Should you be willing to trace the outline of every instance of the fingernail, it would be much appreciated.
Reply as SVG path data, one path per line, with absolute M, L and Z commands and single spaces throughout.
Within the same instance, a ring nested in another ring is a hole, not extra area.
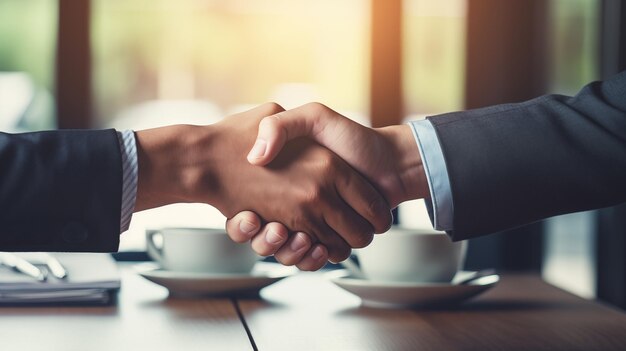
M 276 232 L 272 230 L 267 231 L 266 240 L 269 244 L 277 244 L 283 241 L 283 237 Z
M 243 220 L 243 221 L 240 222 L 239 227 L 240 231 L 245 234 L 250 235 L 251 235 L 256 231 L 257 227 L 256 225 L 251 222 Z
M 261 139 L 257 139 L 252 149 L 246 158 L 251 159 L 256 159 L 260 158 L 264 156 L 266 151 L 267 143 L 265 140 Z
M 307 244 L 305 239 L 303 238 L 302 234 L 298 233 L 292 241 L 290 245 L 290 249 L 293 251 L 298 251 L 304 248 L 306 245 Z
M 311 253 L 311 257 L 315 260 L 319 260 L 324 254 L 323 250 L 320 246 L 316 246 Z

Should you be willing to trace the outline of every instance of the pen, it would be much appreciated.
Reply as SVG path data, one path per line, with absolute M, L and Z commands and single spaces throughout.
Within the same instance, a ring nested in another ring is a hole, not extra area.
M 48 256 L 46 260 L 46 264 L 49 270 L 52 274 L 55 277 L 59 279 L 65 279 L 67 276 L 67 272 L 63 265 L 62 265 L 56 257 L 50 254 L 46 255 Z
M 4 265 L 8 266 L 16 271 L 34 278 L 41 282 L 46 281 L 47 277 L 41 270 L 29 262 L 22 258 L 14 254 L 8 253 L 0 253 L 0 259 Z

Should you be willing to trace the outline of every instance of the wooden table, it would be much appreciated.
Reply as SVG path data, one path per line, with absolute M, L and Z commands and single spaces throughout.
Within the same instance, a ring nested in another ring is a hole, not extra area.
M 495 288 L 456 309 L 423 311 L 417 310 L 389 310 L 360 307 L 359 299 L 328 282 L 322 273 L 301 273 L 262 290 L 262 299 L 208 299 L 190 300 L 169 298 L 166 290 L 137 276 L 129 265 L 122 265 L 123 283 L 118 305 L 110 307 L 0 308 L 0 349 L 5 350 L 242 350 L 567 350 L 626 350 L 626 314 L 594 302 L 581 299 L 547 284 L 538 277 L 530 275 L 506 275 Z

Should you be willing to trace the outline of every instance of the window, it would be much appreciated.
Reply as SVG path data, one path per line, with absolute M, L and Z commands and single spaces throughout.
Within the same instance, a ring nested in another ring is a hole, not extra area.
M 464 97 L 464 76 L 466 17 L 466 0 L 442 0 L 438 1 L 416 0 L 405 0 L 403 12 L 403 75 L 405 110 L 408 116 L 419 116 L 437 114 L 462 109 Z
M 252 3 L 245 1 L 202 1 L 94 0 L 92 12 L 93 30 L 95 112 L 100 125 L 115 125 L 129 118 L 152 125 L 183 122 L 186 116 L 202 116 L 209 122 L 239 110 L 268 101 L 276 101 L 289 108 L 315 100 L 322 101 L 357 119 L 364 120 L 367 113 L 369 34 L 369 5 L 361 0 L 343 1 L 265 0 Z M 159 120 L 159 108 L 164 112 L 176 105 L 180 119 Z M 157 114 L 148 116 L 141 115 L 156 110 Z
M 599 0 L 552 0 L 551 5 L 551 60 L 551 92 L 572 95 L 584 85 L 598 78 L 597 48 L 599 8 Z M 592 211 L 559 216 L 546 220 L 546 228 L 544 258 L 542 274 L 547 281 L 586 298 L 595 298 L 596 277 L 595 238 L 594 219 L 596 214 Z
M 442 0 L 438 1 L 418 0 L 405 0 L 403 4 L 403 85 L 406 120 L 414 120 L 437 114 L 463 109 L 464 91 L 465 33 L 467 6 L 466 0 Z M 404 226 L 433 228 L 422 200 L 414 200 L 402 204 L 399 208 L 399 222 Z
M 230 114 L 267 101 L 277 101 L 287 108 L 315 100 L 321 101 L 363 124 L 369 125 L 370 87 L 371 3 L 358 0 L 341 1 L 269 0 L 256 1 L 190 0 L 182 2 L 171 0 L 92 0 L 90 8 L 93 127 L 107 127 L 139 129 L 174 123 L 212 123 Z M 461 99 L 462 51 L 465 0 L 447 0 L 435 5 L 423 0 L 404 1 L 404 69 L 407 114 L 414 118 L 416 114 L 434 113 L 458 107 Z M 15 100 L 16 78 L 26 86 L 36 86 L 41 96 L 27 114 L 19 113 L 19 126 L 14 122 L 3 130 L 54 129 L 54 77 L 58 8 L 59 2 L 47 0 L 7 0 L 0 3 L 0 71 L 20 72 L 3 91 L 0 78 L 0 99 Z M 222 226 L 224 218 L 210 206 L 176 205 L 135 215 L 130 232 L 122 236 L 122 249 L 143 249 L 143 229 L 148 226 L 175 225 L 199 225 Z M 8 104 L 1 104 L 0 121 L 10 121 L 5 111 Z
M 363 124 L 368 124 L 370 6 L 368 2 L 357 0 L 342 1 L 264 0 L 251 2 L 240 0 L 219 1 L 131 0 L 92 0 L 92 39 L 94 106 L 97 126 L 138 129 L 177 123 L 209 124 L 235 112 L 269 101 L 275 101 L 288 108 L 312 101 L 321 101 Z M 211 206 L 196 204 L 177 204 L 135 214 L 129 231 L 122 236 L 121 250 L 144 249 L 143 232 L 146 227 L 171 226 L 200 226 L 223 227 L 225 218 Z
M 48 0 L 5 0 L 0 2 L 0 130 L 8 132 L 49 129 L 54 127 L 54 103 L 52 94 L 54 79 L 54 60 L 56 37 L 57 2 Z

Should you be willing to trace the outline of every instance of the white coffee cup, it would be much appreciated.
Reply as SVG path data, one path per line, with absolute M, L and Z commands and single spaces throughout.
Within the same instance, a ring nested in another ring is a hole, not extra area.
M 249 244 L 239 244 L 232 241 L 223 229 L 197 228 L 164 228 L 158 229 L 146 230 L 147 253 L 166 270 L 186 272 L 229 273 L 249 273 L 259 257 L 251 248 Z
M 443 283 L 450 282 L 462 267 L 464 262 L 466 249 L 466 242 L 452 242 L 445 232 L 421 229 L 412 229 L 397 227 L 392 227 L 388 232 L 375 236 L 373 241 L 369 246 L 355 251 L 358 258 L 361 272 L 364 278 L 378 281 L 395 282 Z

